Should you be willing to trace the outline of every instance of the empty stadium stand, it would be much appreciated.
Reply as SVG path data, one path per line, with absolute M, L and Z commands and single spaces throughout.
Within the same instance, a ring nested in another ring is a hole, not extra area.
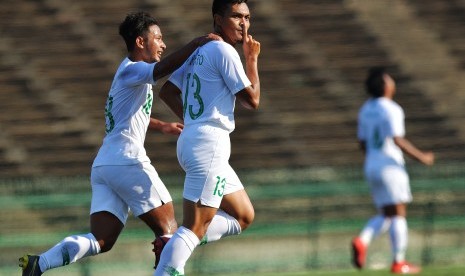
M 361 164 L 362 157 L 357 147 L 355 132 L 357 111 L 365 99 L 363 81 L 368 68 L 375 65 L 388 66 L 398 81 L 398 102 L 405 108 L 408 137 L 421 147 L 434 150 L 442 161 L 465 161 L 465 131 L 459 127 L 465 116 L 461 108 L 450 108 L 455 112 L 449 114 L 444 106 L 455 106 L 464 102 L 463 85 L 450 86 L 464 79 L 465 66 L 463 1 L 408 0 L 404 5 L 410 9 L 409 18 L 441 39 L 435 40 L 445 57 L 436 63 L 449 65 L 449 80 L 417 73 L 412 66 L 415 56 L 400 56 L 385 39 L 400 29 L 381 30 L 370 25 L 375 9 L 361 8 L 354 1 L 336 0 L 256 0 L 249 3 L 252 13 L 252 28 L 250 32 L 263 45 L 260 60 L 262 99 L 260 111 L 252 112 L 237 106 L 236 131 L 232 134 L 233 144 L 231 161 L 237 169 L 251 169 L 318 166 L 340 166 Z M 145 10 L 158 17 L 169 53 L 188 42 L 191 38 L 211 31 L 211 1 L 151 0 L 76 1 L 66 0 L 4 0 L 0 12 L 0 107 L 0 177 L 55 176 L 87 175 L 94 156 L 104 135 L 103 108 L 114 71 L 125 54 L 125 47 L 117 32 L 118 24 L 129 11 Z M 179 172 L 175 151 L 176 138 L 149 132 L 146 142 L 148 153 L 160 172 Z M 156 98 L 153 114 L 165 120 L 176 119 L 166 107 Z M 455 87 L 454 98 L 447 99 L 451 87 Z M 459 66 L 452 67 L 445 60 L 455 60 Z M 416 47 L 421 47 L 423 36 L 418 36 Z M 426 94 L 422 83 L 431 83 Z

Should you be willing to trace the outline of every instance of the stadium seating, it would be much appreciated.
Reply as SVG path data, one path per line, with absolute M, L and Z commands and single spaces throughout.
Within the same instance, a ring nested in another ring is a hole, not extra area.
M 422 148 L 431 148 L 444 160 L 465 160 L 463 149 L 465 141 L 457 124 L 448 124 L 452 120 L 464 119 L 464 113 L 449 115 L 435 111 L 438 104 L 417 85 L 425 76 L 413 75 L 380 39 L 384 35 L 364 23 L 358 11 L 342 0 L 309 1 L 289 0 L 264 0 L 249 2 L 252 12 L 252 28 L 250 32 L 263 45 L 260 60 L 262 98 L 260 111 L 251 112 L 237 106 L 236 131 L 232 134 L 233 146 L 231 161 L 236 168 L 243 169 L 317 166 L 339 166 L 361 164 L 362 157 L 357 147 L 355 132 L 357 111 L 366 97 L 363 91 L 363 81 L 368 68 L 375 65 L 384 65 L 390 68 L 398 81 L 398 101 L 406 110 L 408 137 Z M 7 0 L 1 11 L 0 66 L 1 75 L 0 94 L 2 113 L 0 117 L 0 177 L 14 177 L 47 175 L 66 176 L 89 174 L 91 163 L 104 135 L 103 108 L 114 71 L 125 53 L 125 47 L 117 32 L 117 26 L 127 12 L 141 9 L 149 11 L 159 19 L 169 53 L 178 48 L 195 36 L 211 31 L 211 0 L 205 0 L 188 3 L 180 0 L 78 1 L 19 1 Z M 452 58 L 461 64 L 453 76 L 458 79 L 465 71 L 465 56 L 463 36 L 463 4 L 458 1 L 411 0 L 408 4 L 421 23 L 431 27 Z M 149 155 L 160 172 L 180 172 L 175 155 L 176 138 L 149 132 L 146 142 Z M 177 120 L 157 98 L 153 110 L 154 115 L 166 120 Z M 435 91 L 440 98 L 443 91 Z M 424 81 L 435 82 L 435 77 Z

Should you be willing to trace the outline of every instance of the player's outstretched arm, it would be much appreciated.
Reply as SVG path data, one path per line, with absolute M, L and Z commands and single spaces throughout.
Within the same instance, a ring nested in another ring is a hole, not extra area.
M 178 87 L 169 81 L 167 81 L 162 87 L 159 93 L 159 96 L 166 105 L 182 120 L 183 120 L 183 105 L 181 96 L 181 92 Z
M 249 109 L 257 109 L 259 105 L 260 97 L 260 83 L 258 69 L 258 57 L 260 53 L 260 43 L 252 38 L 252 36 L 248 34 L 246 28 L 243 37 L 243 49 L 246 66 L 246 74 L 251 82 L 251 86 L 247 87 L 236 94 L 237 98 L 241 104 L 245 107 Z
M 420 150 L 411 143 L 410 141 L 403 137 L 394 137 L 394 141 L 397 146 L 405 153 L 411 157 L 424 164 L 429 166 L 434 164 L 434 162 L 435 158 L 433 153 L 431 152 L 424 152 Z
M 194 39 L 186 45 L 180 49 L 166 57 L 156 64 L 153 73 L 153 79 L 157 80 L 173 72 L 180 67 L 193 52 L 199 47 L 213 40 L 221 40 L 221 37 L 215 34 L 211 33 L 206 35 L 198 37 Z

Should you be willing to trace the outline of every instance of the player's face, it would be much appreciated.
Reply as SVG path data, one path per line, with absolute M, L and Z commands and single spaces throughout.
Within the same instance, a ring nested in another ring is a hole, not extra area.
M 242 43 L 243 37 L 244 32 L 249 29 L 250 25 L 250 14 L 248 6 L 246 3 L 242 3 L 238 4 L 230 5 L 230 8 L 226 10 L 224 16 L 218 15 L 216 23 L 223 38 L 225 42 L 234 45 L 238 43 Z
M 160 28 L 156 25 L 151 25 L 148 32 L 144 40 L 144 61 L 151 63 L 155 62 L 159 62 L 163 53 L 166 48 L 166 46 L 162 38 L 162 34 Z
M 390 75 L 386 74 L 383 78 L 384 78 L 385 86 L 385 94 L 391 95 L 391 98 L 395 93 L 396 89 L 396 85 L 395 82 Z

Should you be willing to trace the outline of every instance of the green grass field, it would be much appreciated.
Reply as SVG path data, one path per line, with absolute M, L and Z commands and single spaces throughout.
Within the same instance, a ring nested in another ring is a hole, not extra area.
M 381 276 L 393 276 L 388 270 L 368 270 L 358 271 L 354 269 L 348 270 L 322 270 L 318 271 L 296 272 L 291 273 L 289 272 L 264 273 L 256 272 L 252 273 L 230 274 L 224 274 L 224 276 L 308 276 Z M 460 276 L 465 275 L 465 267 L 430 266 L 432 267 L 424 267 L 422 272 L 417 275 L 426 276 Z M 65 268 L 62 268 L 52 271 L 47 272 L 47 275 L 88 275 L 109 275 L 110 271 L 87 271 L 88 274 L 80 272 L 73 267 L 69 267 Z M 18 267 L 17 269 L 5 271 L 0 270 L 0 276 L 19 275 L 20 271 Z M 187 274 L 190 276 L 201 276 L 196 274 Z M 140 274 L 132 274 L 136 276 Z M 119 275 L 121 274 L 115 273 Z
M 326 271 L 319 271 L 311 272 L 313 271 L 294 273 L 288 273 L 284 272 L 276 273 L 253 273 L 249 274 L 245 273 L 230 275 L 227 276 L 302 276 L 306 275 L 311 276 L 353 276 L 382 276 L 393 275 L 387 270 L 367 270 L 359 271 L 350 269 L 352 270 Z M 465 275 L 465 267 L 443 267 L 435 266 L 433 267 L 424 267 L 422 272 L 417 275 L 428 276 L 461 276 Z

